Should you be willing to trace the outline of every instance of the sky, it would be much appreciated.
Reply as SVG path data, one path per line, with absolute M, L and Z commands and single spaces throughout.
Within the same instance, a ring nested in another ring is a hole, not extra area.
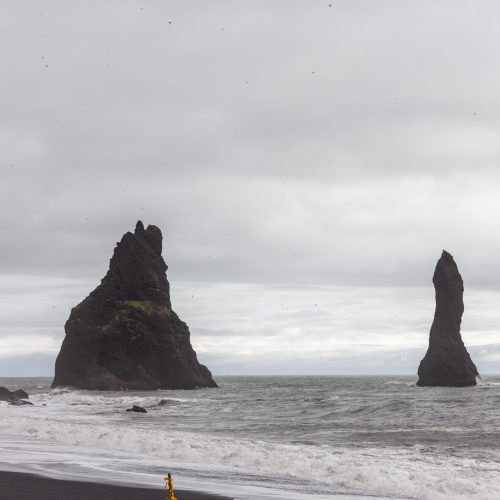
M 500 210 L 500 32 L 498 28 L 500 5 L 497 1 L 431 0 L 274 0 L 106 1 L 0 0 L 0 231 L 0 376 L 51 376 L 69 313 L 103 278 L 116 242 L 139 220 L 162 228 L 173 308 L 191 328 L 191 340 L 200 360 L 217 375 L 234 374 L 405 374 L 414 375 L 426 350 L 434 309 L 433 270 L 443 248 L 453 254 L 466 285 L 462 336 L 481 374 L 500 373 L 500 233 L 497 229 Z

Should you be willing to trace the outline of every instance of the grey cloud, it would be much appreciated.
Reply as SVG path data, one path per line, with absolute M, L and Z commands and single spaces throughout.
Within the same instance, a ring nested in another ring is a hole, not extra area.
M 232 183 L 220 181 L 160 188 L 152 184 L 147 191 L 130 191 L 127 200 L 105 203 L 104 188 L 97 185 L 93 192 L 104 199 L 94 199 L 81 192 L 74 195 L 74 206 L 67 210 L 56 202 L 35 210 L 19 225 L 5 213 L 1 218 L 6 231 L 14 231 L 15 237 L 4 239 L 1 265 L 5 273 L 14 274 L 30 273 L 93 279 L 96 283 L 104 274 L 115 243 L 125 231 L 132 229 L 137 219 L 158 224 L 165 232 L 165 256 L 174 279 L 287 283 L 357 284 L 362 285 L 429 285 L 435 263 L 443 247 L 455 255 L 467 286 L 497 286 L 500 282 L 499 267 L 495 266 L 500 240 L 490 228 L 498 203 L 495 184 L 479 184 L 476 191 L 484 205 L 479 205 L 472 188 L 464 195 L 453 190 L 442 196 L 437 186 L 427 193 L 425 186 L 393 184 L 394 190 L 405 188 L 401 193 L 385 193 L 381 186 L 360 187 L 353 196 L 340 189 L 308 189 L 298 186 L 288 187 L 284 197 L 279 190 L 260 184 L 251 187 L 246 182 Z M 457 208 L 447 201 L 460 199 Z
M 320 8 L 290 2 L 274 8 L 257 3 L 217 9 L 198 3 L 194 9 L 177 3 L 141 10 L 134 1 L 104 9 L 96 4 L 72 10 L 58 2 L 40 18 L 39 12 L 11 8 L 13 28 L 3 35 L 17 48 L 5 62 L 13 68 L 9 93 L 23 92 L 6 118 L 21 130 L 27 126 L 46 138 L 48 158 L 69 167 L 76 178 L 81 168 L 118 175 L 124 167 L 131 178 L 150 174 L 157 179 L 230 170 L 247 175 L 298 176 L 302 179 L 322 179 L 326 176 L 401 174 L 448 172 L 471 167 L 470 156 L 463 155 L 463 136 L 479 139 L 478 147 L 466 146 L 473 155 L 475 169 L 489 169 L 499 153 L 494 139 L 499 125 L 492 107 L 496 87 L 490 83 L 494 74 L 487 62 L 498 34 L 486 8 L 481 21 L 482 37 L 476 37 L 466 2 L 453 3 L 453 22 L 445 9 L 429 4 L 416 10 L 390 1 L 375 10 L 369 2 L 356 2 L 356 9 L 339 4 L 333 12 L 323 13 Z M 29 76 L 23 86 L 11 85 L 23 75 Z M 26 93 L 29 82 L 36 82 L 36 92 Z M 108 15 L 118 14 L 110 32 Z M 131 29 L 142 35 L 148 32 L 149 36 L 130 36 Z M 179 20 L 168 26 L 169 19 L 178 15 Z M 442 15 L 448 26 L 443 34 Z M 282 36 L 275 36 L 278 22 Z M 490 12 L 498 8 L 488 2 Z
M 5 377 L 37 377 L 44 376 L 53 377 L 53 355 L 38 354 L 33 354 L 5 357 L 0 357 L 0 376 Z
M 217 329 L 203 328 L 198 327 L 191 330 L 191 334 L 198 338 L 199 337 L 221 337 L 226 338 L 242 336 L 248 335 L 248 331 L 238 329 L 232 330 Z M 259 330 L 251 332 L 254 337 L 264 337 L 277 336 L 278 332 L 271 330 Z
M 237 355 L 229 361 L 217 355 L 208 355 L 206 361 L 221 375 L 237 373 L 243 375 L 251 375 L 256 373 L 264 375 L 367 375 L 381 374 L 388 375 L 394 374 L 407 375 L 415 375 L 416 382 L 416 367 L 422 356 L 420 351 L 414 349 L 401 351 L 397 350 L 385 350 L 377 349 L 371 346 L 370 353 L 364 352 L 355 352 L 344 350 L 333 353 L 322 351 L 313 352 L 306 357 L 296 356 L 292 358 L 279 352 L 265 353 L 254 359 Z
M 350 336 L 366 345 L 377 332 L 397 338 L 397 332 L 424 332 L 433 310 L 431 276 L 443 247 L 455 255 L 466 284 L 465 328 L 480 333 L 483 343 L 491 343 L 498 326 L 493 298 L 500 283 L 500 238 L 495 230 L 497 222 L 500 150 L 497 139 L 500 129 L 496 48 L 500 41 L 496 22 L 500 9 L 496 2 L 430 1 L 418 2 L 354 0 L 325 4 L 293 1 L 140 3 L 135 1 L 89 2 L 77 6 L 54 0 L 42 3 L 30 1 L 5 5 L 0 22 L 1 64 L 5 76 L 0 83 L 0 195 L 2 200 L 0 272 L 5 278 L 1 327 L 14 327 L 22 314 L 22 328 L 63 326 L 68 309 L 95 287 L 105 272 L 116 241 L 139 220 L 159 225 L 165 234 L 165 253 L 174 296 L 186 318 L 192 313 L 202 338 L 209 329 L 219 341 L 232 335 L 242 338 L 254 331 L 292 335 L 287 327 L 324 332 L 329 324 L 339 341 Z M 247 289 L 238 295 L 243 305 L 234 311 L 246 318 L 246 325 L 204 324 L 210 310 L 218 310 L 230 283 Z M 324 286 L 343 286 L 348 297 L 314 311 L 316 296 Z M 281 285 L 303 296 L 281 306 L 273 299 Z M 251 293 L 261 293 L 271 305 L 258 301 L 253 312 L 245 308 Z M 14 279 L 22 285 L 19 297 L 8 293 Z M 383 297 L 376 308 L 363 302 L 370 295 Z M 405 313 L 392 321 L 394 303 Z M 201 311 L 199 293 L 207 294 Z

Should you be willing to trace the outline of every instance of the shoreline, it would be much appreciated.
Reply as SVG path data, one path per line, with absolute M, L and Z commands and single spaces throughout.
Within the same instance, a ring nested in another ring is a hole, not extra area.
M 99 500 L 164 500 L 168 497 L 166 491 L 160 488 L 155 489 L 151 488 L 90 482 L 75 480 L 55 479 L 28 473 L 4 471 L 0 471 L 0 500 Z M 176 489 L 175 494 L 178 500 L 232 500 L 230 497 L 189 490 Z

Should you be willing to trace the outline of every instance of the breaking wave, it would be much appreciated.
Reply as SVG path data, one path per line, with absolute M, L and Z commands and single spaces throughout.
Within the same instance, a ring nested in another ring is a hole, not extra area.
M 406 384 L 393 384 L 383 380 L 357 380 L 358 387 L 345 387 L 346 381 L 319 380 L 314 383 L 298 379 L 287 389 L 276 390 L 269 381 L 228 379 L 220 391 L 156 391 L 144 393 L 41 390 L 32 397 L 35 407 L 14 407 L 0 403 L 0 435 L 12 444 L 2 451 L 11 458 L 21 451 L 33 453 L 33 443 L 38 443 L 37 463 L 42 462 L 44 454 L 59 455 L 68 447 L 76 464 L 79 455 L 87 453 L 99 461 L 98 467 L 115 475 L 125 469 L 146 474 L 159 470 L 166 464 L 190 478 L 219 482 L 227 493 L 229 484 L 235 487 L 279 488 L 288 495 L 302 491 L 306 497 L 342 495 L 430 499 L 500 499 L 500 456 L 495 444 L 498 433 L 497 399 L 500 389 L 467 391 L 445 390 L 415 391 Z M 148 414 L 125 413 L 125 409 L 135 404 L 146 407 Z M 238 498 L 255 498 L 241 492 Z

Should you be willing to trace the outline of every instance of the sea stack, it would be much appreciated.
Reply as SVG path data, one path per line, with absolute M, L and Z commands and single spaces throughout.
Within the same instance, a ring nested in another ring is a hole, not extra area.
M 464 311 L 463 296 L 464 287 L 462 279 L 452 255 L 444 251 L 437 263 L 433 278 L 436 300 L 436 306 L 434 318 L 430 332 L 428 351 L 418 367 L 418 386 L 449 386 L 460 387 L 476 385 L 476 378 L 479 374 L 466 349 L 461 337 L 460 330 L 462 315 Z
M 150 225 L 145 229 L 140 220 L 133 233 L 127 232 L 116 246 L 106 276 L 101 280 L 101 284 L 73 309 L 65 326 L 66 335 L 56 362 L 52 387 L 65 386 L 96 390 L 113 390 L 126 389 L 143 390 L 166 389 L 192 389 L 198 387 L 217 387 L 209 370 L 199 363 L 190 342 L 190 333 L 187 326 L 171 308 L 169 285 L 166 274 L 167 266 L 162 257 L 162 233 L 158 227 Z

